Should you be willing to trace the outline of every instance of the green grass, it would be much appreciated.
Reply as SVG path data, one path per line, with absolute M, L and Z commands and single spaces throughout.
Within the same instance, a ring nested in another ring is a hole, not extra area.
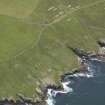
M 18 18 L 24 18 L 31 14 L 33 10 L 35 10 L 37 6 L 39 0 L 21 0 L 23 1 L 19 0 L 10 0 L 12 1 L 6 0 L 0 0 L 0 15 L 3 15 L 1 14 L 6 15 Z
M 8 96 L 6 95 L 14 96 L 18 92 L 22 92 L 30 96 L 35 92 L 35 88 L 38 87 L 38 81 L 43 81 L 41 80 L 47 81 L 48 79 L 51 81 L 58 82 L 59 78 L 59 75 L 77 66 L 76 56 L 65 46 L 68 45 L 75 47 L 78 47 L 90 50 L 98 50 L 98 46 L 95 41 L 99 38 L 105 38 L 105 1 L 103 0 L 65 0 L 13 0 L 10 2 L 7 0 L 0 0 L 0 96 Z M 49 10 L 52 6 L 54 9 Z M 72 5 L 69 8 L 68 5 Z

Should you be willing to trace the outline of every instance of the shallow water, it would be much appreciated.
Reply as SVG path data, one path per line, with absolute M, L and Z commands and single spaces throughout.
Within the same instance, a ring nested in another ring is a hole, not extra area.
M 91 60 L 93 61 L 89 61 L 89 64 L 88 73 L 77 73 L 73 75 L 72 76 L 74 78 L 70 78 L 71 76 L 68 76 L 69 82 L 70 80 L 69 86 L 70 88 L 64 86 L 64 91 L 62 91 L 67 94 L 59 94 L 57 93 L 61 93 L 63 92 L 56 91 L 53 90 L 52 95 L 51 93 L 48 99 L 49 99 L 49 105 L 105 105 L 105 62 L 101 61 L 102 62 L 95 60 Z

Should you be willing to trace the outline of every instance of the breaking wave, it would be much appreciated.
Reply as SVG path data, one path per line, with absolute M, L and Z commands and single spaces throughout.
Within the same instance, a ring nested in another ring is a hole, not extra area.
M 74 91 L 73 90 L 73 89 L 68 86 L 68 84 L 69 86 L 71 82 L 69 81 L 67 82 L 62 82 L 63 90 L 59 91 L 61 90 L 48 89 L 47 91 L 47 95 L 48 99 L 46 101 L 48 105 L 55 105 L 56 101 L 53 99 L 55 98 L 57 94 L 66 94 Z
M 47 91 L 47 97 L 48 97 L 46 101 L 47 104 L 50 105 L 55 105 L 56 102 L 55 99 L 58 93 L 59 94 L 63 94 L 72 93 L 73 92 L 73 88 L 70 87 L 70 84 L 72 87 L 72 83 L 73 79 L 71 81 L 71 78 L 91 78 L 95 76 L 94 68 L 91 63 L 89 63 L 86 69 L 87 69 L 85 73 L 83 69 L 83 71 L 78 73 L 79 72 L 72 74 L 68 75 L 64 78 L 66 78 L 66 81 L 63 81 L 62 84 L 63 89 L 61 90 L 55 90 L 51 88 L 48 88 Z

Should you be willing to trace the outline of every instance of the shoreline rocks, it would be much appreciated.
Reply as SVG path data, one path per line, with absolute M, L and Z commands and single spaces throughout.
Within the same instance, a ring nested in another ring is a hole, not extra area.
M 0 105 L 44 105 L 46 104 L 45 100 L 47 99 L 47 93 L 48 89 L 60 90 L 64 90 L 63 89 L 62 85 L 57 85 L 53 83 L 49 83 L 52 81 L 47 81 L 48 79 L 46 81 L 45 80 L 43 84 L 43 81 L 40 81 L 40 85 L 39 88 L 35 89 L 37 90 L 38 99 L 36 98 L 35 102 L 32 98 L 28 97 L 25 97 L 23 94 L 19 93 L 17 95 L 19 99 L 15 99 L 15 100 L 11 97 L 2 97 L 4 98 L 0 100 Z M 94 52 L 86 51 L 83 49 L 75 48 L 68 46 L 67 47 L 74 52 L 77 56 L 81 58 L 82 61 L 81 64 L 80 68 L 77 68 L 73 70 L 70 72 L 65 73 L 60 76 L 60 81 L 61 83 L 65 81 L 65 77 L 69 76 L 70 75 L 77 74 L 75 73 L 87 72 L 87 61 L 91 59 L 92 58 L 101 59 L 105 59 L 105 53 L 98 53 Z M 97 42 L 102 49 L 104 46 L 104 51 L 105 49 L 105 41 L 103 40 L 98 40 Z M 70 79 L 73 78 L 71 75 Z

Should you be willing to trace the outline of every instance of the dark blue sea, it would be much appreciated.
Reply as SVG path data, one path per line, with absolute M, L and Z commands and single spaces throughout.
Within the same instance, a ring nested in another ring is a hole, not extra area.
M 98 61 L 94 60 L 96 61 L 91 61 L 90 66 L 91 64 L 91 69 L 94 75 L 92 78 L 88 78 L 84 77 L 83 78 L 79 77 L 78 78 L 74 78 L 74 80 L 72 80 L 72 84 L 70 84 L 70 88 L 71 87 L 73 88 L 73 92 L 67 93 L 68 94 L 57 95 L 55 99 L 56 99 L 56 101 L 55 105 L 105 105 L 105 62 L 103 61 L 99 62 L 101 61 Z
M 76 75 L 72 75 L 72 79 L 71 77 L 69 81 L 70 81 L 69 88 L 64 86 L 65 88 L 63 92 L 64 93 L 62 94 L 58 94 L 58 93 L 62 93 L 62 92 L 55 91 L 51 90 L 51 92 L 49 89 L 48 98 L 49 96 L 48 101 L 48 105 L 105 105 L 105 61 L 92 60 L 88 62 L 89 66 L 89 70 L 88 72 L 89 76 L 85 75 L 87 73 L 84 73 L 81 75 L 77 73 Z M 55 95 L 56 92 L 57 94 Z

